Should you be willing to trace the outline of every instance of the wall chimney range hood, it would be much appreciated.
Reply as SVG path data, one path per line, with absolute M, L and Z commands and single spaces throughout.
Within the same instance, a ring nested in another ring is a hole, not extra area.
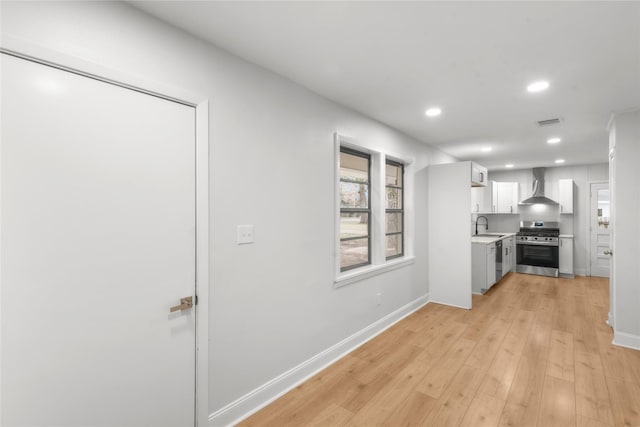
M 559 204 L 553 200 L 546 197 L 544 193 L 544 174 L 545 168 L 533 168 L 533 179 L 532 195 L 528 198 L 523 200 L 518 204 L 523 205 L 532 205 L 536 204 L 551 205 L 557 206 Z

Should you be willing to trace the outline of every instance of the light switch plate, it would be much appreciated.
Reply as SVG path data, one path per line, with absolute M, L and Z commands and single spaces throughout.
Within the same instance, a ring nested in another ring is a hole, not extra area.
M 254 225 L 237 225 L 237 244 L 249 244 L 254 242 Z

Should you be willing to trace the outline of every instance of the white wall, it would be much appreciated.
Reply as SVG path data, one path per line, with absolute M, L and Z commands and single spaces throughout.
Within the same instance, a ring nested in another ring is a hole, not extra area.
M 563 179 L 573 179 L 575 184 L 574 191 L 574 215 L 561 215 L 552 208 L 543 215 L 545 220 L 559 220 L 561 234 L 574 234 L 574 268 L 575 274 L 586 275 L 589 261 L 589 181 L 608 181 L 608 166 L 605 162 L 601 164 L 545 168 L 545 195 L 553 200 L 558 200 L 558 180 Z M 523 169 L 519 170 L 499 171 L 490 171 L 488 176 L 491 181 L 519 182 L 519 199 L 523 200 L 531 195 L 532 189 L 533 177 L 531 169 Z M 521 215 L 491 215 L 490 220 L 490 231 L 501 231 L 514 232 L 518 230 L 520 219 L 533 219 L 536 215 L 530 211 L 530 207 L 520 206 Z
M 614 185 L 613 206 L 613 231 L 614 235 L 613 252 L 613 286 L 614 302 L 613 306 L 614 330 L 614 343 L 634 348 L 640 350 L 640 283 L 640 224 L 639 220 L 640 204 L 640 169 L 637 164 L 640 159 L 640 109 L 632 112 L 622 113 L 614 115 L 613 126 L 611 130 L 614 135 L 615 149 L 615 165 L 612 169 Z
M 15 37 L 81 59 L 188 90 L 210 100 L 211 223 L 210 344 L 209 414 L 214 412 L 279 375 L 427 293 L 426 165 L 449 161 L 453 159 L 390 128 L 321 97 L 285 79 L 205 43 L 144 14 L 126 4 L 108 2 L 34 3 L 2 3 L 2 36 Z M 415 158 L 415 264 L 334 290 L 333 136 L 334 131 L 406 158 Z M 237 224 L 255 224 L 255 244 L 239 246 L 235 244 Z M 382 292 L 382 306 L 376 306 L 375 295 Z

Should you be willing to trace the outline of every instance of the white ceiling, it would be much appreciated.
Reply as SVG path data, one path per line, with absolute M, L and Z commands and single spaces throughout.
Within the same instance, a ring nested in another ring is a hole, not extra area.
M 554 165 L 554 159 L 565 158 L 565 165 L 607 162 L 608 142 L 606 127 L 611 112 L 640 106 L 640 2 L 301 2 L 137 1 L 132 3 L 138 8 L 248 60 L 280 74 L 324 96 L 352 108 L 464 160 L 475 160 L 495 171 L 510 162 L 517 168 Z M 528 94 L 525 85 L 539 79 L 549 80 L 550 88 L 543 93 Z M 439 118 L 427 118 L 423 112 L 432 105 L 440 106 L 444 112 Z M 563 119 L 561 125 L 539 128 L 536 121 L 559 117 Z M 561 136 L 562 143 L 551 146 L 545 142 L 549 136 Z M 482 146 L 492 146 L 491 153 L 480 152 Z

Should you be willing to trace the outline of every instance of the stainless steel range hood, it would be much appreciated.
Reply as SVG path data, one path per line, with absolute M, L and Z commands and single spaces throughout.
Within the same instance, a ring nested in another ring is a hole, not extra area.
M 559 204 L 553 200 L 546 197 L 544 193 L 544 174 L 545 168 L 533 168 L 533 175 L 534 179 L 533 183 L 532 194 L 529 198 L 523 200 L 518 204 L 523 205 L 531 205 L 535 204 L 552 205 L 556 206 Z

